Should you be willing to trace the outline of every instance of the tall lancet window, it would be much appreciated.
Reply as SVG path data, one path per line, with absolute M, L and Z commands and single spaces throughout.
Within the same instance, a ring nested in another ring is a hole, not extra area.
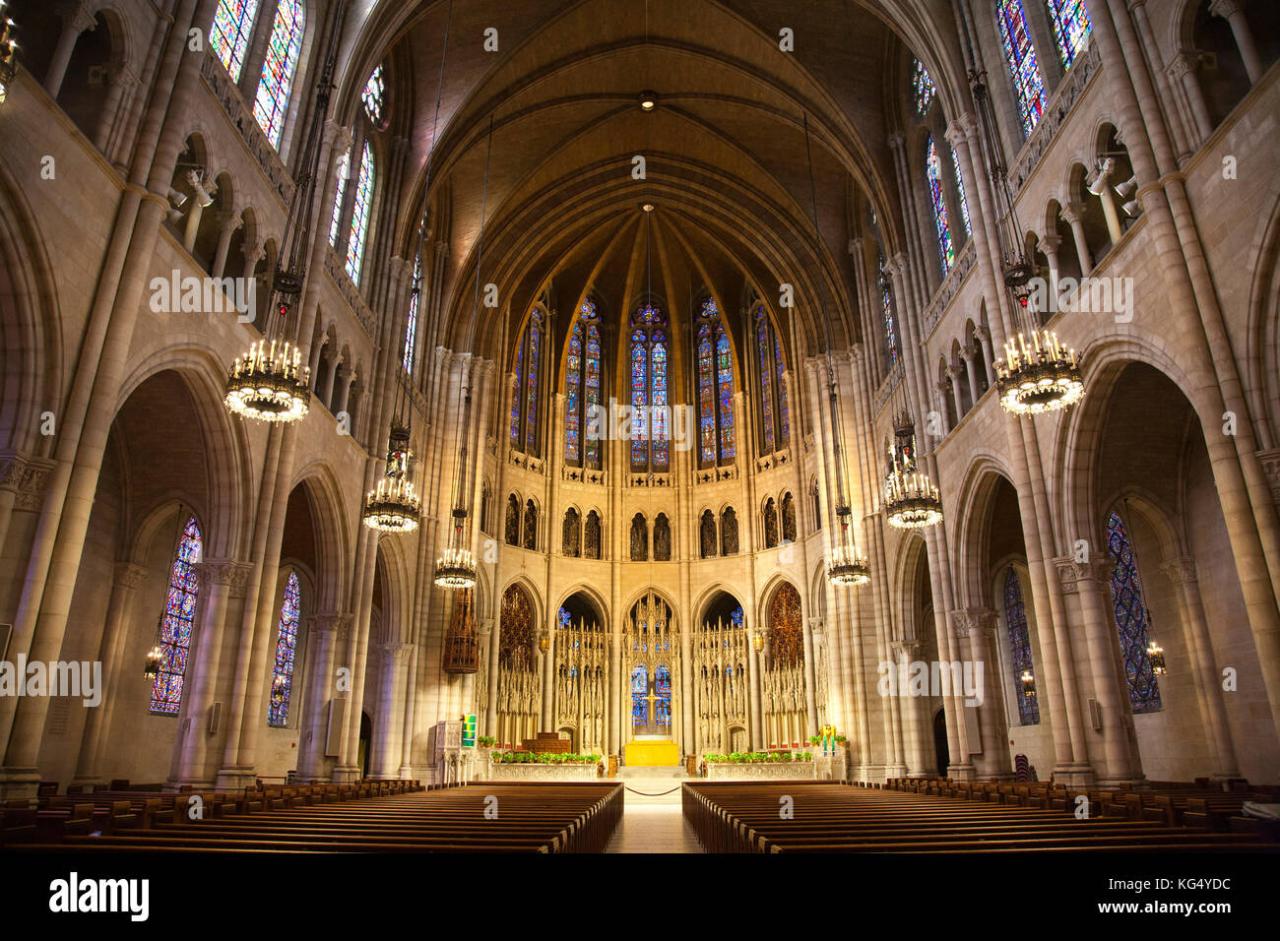
M 1070 68 L 1088 41 L 1092 26 L 1084 0 L 1048 0 L 1048 6 L 1055 39 L 1064 68 Z
M 701 306 L 697 327 L 697 379 L 699 410 L 699 462 L 701 467 L 733 462 L 736 440 L 733 409 L 733 360 L 730 340 L 714 299 L 708 297 Z
M 753 320 L 758 370 L 757 380 L 761 407 L 761 428 L 760 445 L 762 454 L 770 454 L 787 446 L 789 439 L 789 405 L 784 377 L 786 369 L 782 347 L 763 304 L 757 304 L 754 309 Z
M 602 404 L 602 350 L 600 321 L 596 304 L 588 298 L 581 305 L 576 322 L 570 334 L 566 364 L 565 460 L 571 465 L 599 469 L 602 465 L 602 452 L 599 429 L 593 428 L 592 415 Z
M 1029 136 L 1039 122 L 1047 104 L 1047 95 L 1031 38 L 1031 32 L 1022 0 L 997 0 L 995 12 L 1008 70 L 1015 90 L 1024 137 Z
M 955 154 L 954 147 L 951 151 L 952 165 L 959 203 L 960 213 L 966 235 L 972 235 L 972 227 L 970 213 L 963 178 L 958 161 Z
M 177 715 L 181 708 L 186 670 L 199 591 L 196 565 L 202 558 L 202 534 L 197 521 L 193 515 L 187 521 L 178 542 L 170 569 L 165 607 L 161 619 L 159 644 L 161 657 L 158 671 L 153 681 L 149 709 L 151 713 Z
M 385 82 L 382 65 L 378 64 L 373 70 L 362 91 L 361 96 L 367 116 L 375 126 L 382 126 L 385 118 Z
M 288 716 L 292 693 L 301 605 L 301 590 L 297 573 L 291 571 L 285 584 L 279 622 L 268 714 L 268 725 L 275 727 L 285 727 L 288 723 Z
M 375 182 L 375 171 L 373 154 L 370 142 L 365 140 L 362 150 L 358 176 L 354 193 L 350 230 L 348 241 L 345 267 L 348 274 L 355 284 L 360 285 L 371 214 Z
M 1136 714 L 1160 711 L 1163 703 L 1148 651 L 1150 618 L 1144 599 L 1136 560 L 1125 524 L 1117 512 L 1113 511 L 1108 516 L 1106 527 L 1108 557 L 1114 562 L 1111 584 L 1115 621 L 1118 629 L 1124 668 L 1132 710 Z
M 305 27 L 305 9 L 300 0 L 279 0 L 263 64 L 254 104 L 254 117 L 274 147 L 279 148 L 290 101 Z
M 234 82 L 239 82 L 248 47 L 248 43 L 254 28 L 259 0 L 219 0 L 211 30 L 210 41 L 214 51 Z
M 541 307 L 535 307 L 531 312 L 517 348 L 515 368 L 516 380 L 511 413 L 511 444 L 514 449 L 535 456 L 539 455 L 539 439 L 538 435 L 541 403 L 540 388 L 546 326 L 545 315 Z
M 882 254 L 879 258 L 878 275 L 882 309 L 882 319 L 884 334 L 884 346 L 887 370 L 892 370 L 897 364 L 899 357 L 899 343 L 890 278 L 885 266 L 885 261 Z
M 403 356 L 403 367 L 407 373 L 412 374 L 414 369 L 416 358 L 416 337 L 422 282 L 421 254 L 415 258 L 412 280 L 412 287 L 406 321 Z
M 926 114 L 936 94 L 936 86 L 924 65 L 918 58 L 913 61 L 912 86 L 912 93 L 917 114 L 921 116 Z
M 942 267 L 944 277 L 949 272 L 955 261 L 955 250 L 946 206 L 943 194 L 943 173 L 940 158 L 933 137 L 929 136 L 926 143 L 925 156 L 929 196 L 936 229 L 936 233 Z
M 669 343 L 664 312 L 647 302 L 633 314 L 630 344 L 632 427 L 630 464 L 633 471 L 666 472 L 670 469 L 669 388 Z
M 1027 616 L 1020 582 L 1014 569 L 1010 567 L 1006 573 L 1003 588 L 1004 613 L 1011 654 L 1011 669 L 1015 697 L 1018 704 L 1019 718 L 1022 725 L 1033 725 L 1039 723 L 1038 699 L 1034 685 L 1026 685 L 1023 679 L 1028 673 L 1034 682 L 1034 668 Z

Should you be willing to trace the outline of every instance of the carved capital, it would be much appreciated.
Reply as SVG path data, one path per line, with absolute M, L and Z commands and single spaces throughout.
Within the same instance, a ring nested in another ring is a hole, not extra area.
M 1039 245 L 1043 252 L 1048 256 L 1055 255 L 1061 246 L 1062 240 L 1061 236 L 1054 234 L 1048 234 L 1039 238 Z
M 988 633 L 995 629 L 996 617 L 994 610 L 983 608 L 966 608 L 951 611 L 952 631 L 957 638 L 968 636 L 975 637 L 983 633 Z
M 251 564 L 228 560 L 208 560 L 194 564 L 200 584 L 210 584 L 224 586 L 233 597 L 243 597 L 253 568 Z
M 1198 580 L 1198 574 L 1194 559 L 1187 557 L 1179 557 L 1167 561 L 1160 566 L 1161 571 L 1167 576 L 1174 585 L 1188 585 L 1195 584 Z
M 1280 507 L 1280 448 L 1256 452 L 1261 463 L 1263 471 L 1270 486 L 1274 502 Z M 4 475 L 0 473 L 0 479 Z
M 32 458 L 14 451 L 0 452 L 0 490 L 8 490 L 15 493 L 14 505 L 16 509 L 37 511 L 42 506 L 49 475 L 53 468 L 54 462 L 40 458 Z
M 1113 567 L 1112 563 L 1108 561 L 1077 562 L 1072 556 L 1061 556 L 1052 560 L 1057 571 L 1063 594 L 1075 594 L 1081 589 L 1082 583 L 1086 587 L 1103 587 L 1108 584 Z
M 350 613 L 338 613 L 328 612 L 315 615 L 311 620 L 311 629 L 321 635 L 333 635 L 337 640 L 344 642 L 348 639 L 354 616 Z
M 324 131 L 325 142 L 329 144 L 335 158 L 340 158 L 349 152 L 353 143 L 353 133 L 351 128 L 344 126 L 331 119 L 326 121 Z
M 1240 0 L 1211 0 L 1208 9 L 1210 14 L 1225 19 L 1229 19 L 1243 12 L 1243 6 Z

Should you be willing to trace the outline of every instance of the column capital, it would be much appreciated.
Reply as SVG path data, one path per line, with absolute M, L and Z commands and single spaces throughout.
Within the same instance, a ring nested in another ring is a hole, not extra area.
M 413 649 L 413 645 L 396 641 L 378 644 L 377 649 L 384 662 L 389 665 L 404 663 Z
M 890 646 L 896 658 L 914 659 L 921 649 L 922 645 L 919 640 L 911 639 L 905 639 L 892 642 Z
M 1187 556 L 1167 560 L 1158 567 L 1170 580 L 1174 585 L 1188 585 L 1196 583 L 1198 579 L 1197 567 L 1194 559 Z
M 64 0 L 56 5 L 55 11 L 62 20 L 64 27 L 74 30 L 77 34 L 94 30 L 97 26 L 94 12 L 90 7 L 88 0 Z
M 977 125 L 972 113 L 966 112 L 956 117 L 948 126 L 945 132 L 945 136 L 948 142 L 954 147 L 961 145 L 966 145 L 976 131 Z
M 989 633 L 995 629 L 996 621 L 996 612 L 991 609 L 976 607 L 958 609 L 951 611 L 952 628 L 954 636 L 959 637 L 970 636 L 982 633 Z
M 201 583 L 225 586 L 233 597 L 243 597 L 253 568 L 251 564 L 228 559 L 212 559 L 193 564 Z
M 1169 62 L 1164 69 L 1172 81 L 1180 81 L 1188 74 L 1194 71 L 1199 56 L 1196 52 L 1188 50 L 1180 50 Z
M 16 451 L 0 451 L 0 490 L 9 490 L 15 492 L 15 508 L 26 510 L 39 510 L 42 506 L 49 475 L 54 466 L 54 462 L 43 458 L 34 458 Z
M 1079 224 L 1082 220 L 1082 208 L 1078 201 L 1072 199 L 1060 205 L 1059 216 L 1070 225 L 1074 225 Z
M 325 142 L 331 146 L 335 157 L 344 155 L 351 150 L 353 142 L 353 132 L 351 128 L 342 125 L 333 119 L 329 119 L 325 123 L 323 135 Z
M 1055 255 L 1061 246 L 1062 240 L 1061 236 L 1055 233 L 1042 236 L 1039 239 L 1039 244 L 1046 255 Z
M 341 641 L 345 641 L 348 637 L 351 625 L 355 616 L 351 613 L 339 613 L 327 612 L 314 615 L 310 621 L 311 630 L 321 634 L 333 634 Z
M 891 149 L 896 150 L 903 150 L 905 143 L 904 135 L 895 132 L 888 135 L 886 142 Z
M 1088 583 L 1098 582 L 1102 587 L 1108 585 L 1114 565 L 1109 561 L 1077 562 L 1073 556 L 1055 557 L 1052 561 L 1057 571 L 1062 590 L 1066 594 L 1078 593 L 1081 582 Z
M 1224 19 L 1228 19 L 1243 12 L 1243 4 L 1238 0 L 1211 0 L 1208 6 L 1210 14 Z

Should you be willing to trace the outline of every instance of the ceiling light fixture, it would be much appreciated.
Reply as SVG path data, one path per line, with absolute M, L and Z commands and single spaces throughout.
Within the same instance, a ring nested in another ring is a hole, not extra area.
M 646 91 L 641 93 L 639 100 L 640 104 L 641 110 L 647 112 L 651 112 L 656 108 L 657 102 L 657 98 L 656 94 L 650 91 Z

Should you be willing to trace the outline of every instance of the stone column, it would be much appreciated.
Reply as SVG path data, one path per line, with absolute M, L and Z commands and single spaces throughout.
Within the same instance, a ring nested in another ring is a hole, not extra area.
M 1048 234 L 1041 237 L 1038 243 L 1039 247 L 1046 257 L 1049 269 L 1048 278 L 1048 292 L 1050 307 L 1048 311 L 1042 312 L 1046 318 L 1051 314 L 1057 311 L 1059 296 L 1060 265 L 1059 252 L 1062 240 L 1058 234 Z
M 1215 662 L 1211 636 L 1200 592 L 1195 562 L 1190 557 L 1178 557 L 1165 563 L 1160 567 L 1174 586 L 1196 686 L 1205 720 L 1206 737 L 1215 757 L 1214 778 L 1225 780 L 1239 776 L 1237 757 L 1225 706 L 1220 672 Z
M 214 259 L 209 274 L 215 279 L 223 277 L 231 240 L 235 232 L 242 225 L 242 218 L 231 211 L 222 211 L 217 214 L 217 221 L 219 225 L 219 237 Z
M 102 677 L 101 700 L 98 706 L 87 710 L 76 774 L 73 783 L 88 784 L 100 782 L 101 757 L 110 729 L 110 720 L 114 708 L 122 667 L 121 661 L 136 589 L 146 575 L 146 567 L 128 562 L 120 562 L 116 564 L 115 577 L 105 620 L 98 659 L 102 664 Z
M 67 0 L 55 9 L 63 24 L 45 77 L 44 86 L 51 98 L 57 99 L 64 81 L 67 69 L 75 47 L 81 34 L 96 28 L 96 21 L 88 0 Z
M 982 608 L 969 608 L 955 613 L 956 635 L 962 642 L 962 649 L 969 663 L 973 664 L 972 673 L 980 703 L 974 707 L 978 713 L 982 757 L 978 776 L 985 779 L 998 779 L 1010 776 L 1012 769 L 1009 751 L 1007 723 L 996 688 L 1000 679 L 998 675 L 998 659 L 995 655 L 996 614 L 993 610 Z
M 377 779 L 394 779 L 398 777 L 402 756 L 400 740 L 407 701 L 403 680 L 404 668 L 408 661 L 412 645 L 396 642 L 379 645 L 381 679 L 379 691 L 375 740 L 371 744 L 372 753 L 369 777 Z
M 347 411 L 352 384 L 357 380 L 357 371 L 342 365 L 339 370 L 339 384 L 336 391 L 336 399 L 334 403 L 333 413 L 336 417 Z
M 975 331 L 975 335 L 981 344 L 984 355 L 984 367 L 989 388 L 996 386 L 996 378 L 994 374 L 994 358 L 989 330 L 979 325 Z
M 196 564 L 197 582 L 200 588 L 194 638 L 190 652 L 183 715 L 183 734 L 178 744 L 170 780 L 175 785 L 208 785 L 212 778 L 206 765 L 212 743 L 207 720 L 216 695 L 226 644 L 226 624 L 232 604 L 243 599 L 253 566 L 232 560 L 210 560 Z
M 750 647 L 748 655 L 748 676 L 750 741 L 752 750 L 761 750 L 766 742 L 763 720 L 763 710 L 761 684 L 761 658 L 754 642 L 754 631 L 759 628 L 751 628 L 748 635 Z
M 1117 245 L 1123 235 L 1123 231 L 1115 202 L 1115 195 L 1110 184 L 1111 178 L 1114 171 L 1114 158 L 1106 158 L 1101 167 L 1095 172 L 1094 185 L 1101 184 L 1101 190 L 1098 197 L 1102 205 L 1107 226 L 1112 245 Z
M 122 109 L 126 93 L 138 86 L 138 78 L 129 68 L 122 66 L 110 66 L 107 73 L 108 93 L 94 133 L 94 146 L 110 160 L 113 152 L 113 132 L 127 115 Z
M 1093 260 L 1087 242 L 1083 226 L 1082 211 L 1079 203 L 1073 199 L 1064 204 L 1059 213 L 1060 217 L 1070 225 L 1083 277 L 1090 277 L 1093 267 Z
M 954 366 L 949 366 L 946 371 L 946 375 L 950 381 L 950 387 L 956 411 L 956 421 L 958 425 L 967 413 L 964 407 L 959 384 L 960 376 L 958 368 Z
M 1181 92 L 1180 101 L 1189 112 L 1185 120 L 1188 125 L 1189 146 L 1195 150 L 1212 133 L 1214 126 L 1197 73 L 1196 64 L 1196 53 L 1189 51 L 1182 51 L 1172 59 L 1165 70 L 1172 87 Z
M 1246 69 L 1251 84 L 1256 85 L 1266 71 L 1259 54 L 1243 9 L 1244 5 L 1243 0 L 1213 0 L 1209 5 L 1209 11 L 1212 15 L 1226 19 L 1231 29 Z
M 320 399 L 328 407 L 333 400 L 334 387 L 338 370 L 342 367 L 343 362 L 341 353 L 335 354 L 325 377 L 324 385 L 320 390 Z
M 981 394 L 973 360 L 976 354 L 976 347 L 972 345 L 963 348 L 962 353 L 967 379 L 971 393 L 971 400 L 976 406 Z
M 910 664 L 917 660 L 922 645 L 916 640 L 899 640 L 892 644 L 894 660 L 893 666 L 895 686 L 890 687 L 891 697 L 899 700 L 903 719 L 904 757 L 907 767 L 907 777 L 917 778 L 930 776 L 936 769 L 930 746 L 932 742 L 932 724 L 923 697 L 910 696 L 908 689 L 901 688 L 901 671 L 898 666 L 904 662 L 909 670 Z

